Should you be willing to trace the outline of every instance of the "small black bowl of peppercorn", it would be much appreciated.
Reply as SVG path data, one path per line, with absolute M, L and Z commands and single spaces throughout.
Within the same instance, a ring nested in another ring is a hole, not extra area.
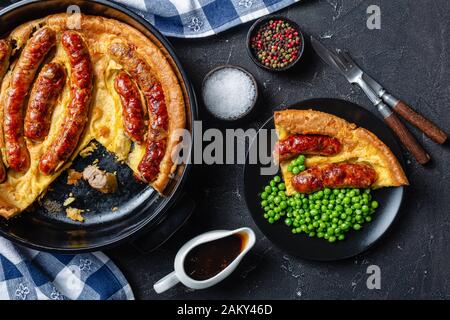
M 267 16 L 259 19 L 250 27 L 247 36 L 247 50 L 251 58 L 258 66 L 271 71 L 284 71 L 293 67 L 300 59 L 304 50 L 304 38 L 298 24 L 287 18 L 280 16 Z

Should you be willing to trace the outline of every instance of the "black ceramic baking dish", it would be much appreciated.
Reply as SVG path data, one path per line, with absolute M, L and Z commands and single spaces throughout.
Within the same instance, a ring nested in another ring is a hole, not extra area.
M 119 192 L 109 195 L 101 195 L 83 183 L 78 183 L 76 187 L 66 185 L 67 173 L 63 173 L 50 187 L 50 190 L 40 202 L 56 201 L 61 204 L 71 192 L 76 199 L 78 208 L 87 209 L 84 223 L 75 222 L 67 218 L 63 212 L 51 213 L 43 206 L 37 204 L 19 216 L 7 221 L 0 217 L 0 234 L 14 242 L 39 250 L 72 253 L 102 250 L 132 239 L 145 231 L 154 232 L 163 238 L 171 235 L 185 219 L 170 222 L 170 228 L 162 226 L 165 220 L 170 220 L 171 208 L 180 201 L 190 169 L 190 164 L 180 165 L 166 190 L 167 195 L 163 197 L 147 185 L 136 182 L 129 168 L 114 161 L 114 156 L 108 153 L 101 146 L 93 155 L 87 158 L 77 157 L 71 167 L 80 170 L 97 158 L 101 167 L 109 171 L 117 171 L 119 183 Z M 40 1 L 33 0 L 18 2 L 0 11 L 0 38 L 24 22 L 44 17 L 50 14 L 67 12 L 69 6 L 77 5 L 83 14 L 101 16 L 118 20 L 128 24 L 139 30 L 160 47 L 177 75 L 184 94 L 186 109 L 186 128 L 193 134 L 193 123 L 197 116 L 197 106 L 194 91 L 180 63 L 167 39 L 145 20 L 124 7 L 105 0 L 92 1 L 80 0 L 54 0 Z M 153 240 L 152 245 L 159 243 Z M 158 231 L 161 227 L 165 232 Z M 158 239 L 160 243 L 165 239 Z

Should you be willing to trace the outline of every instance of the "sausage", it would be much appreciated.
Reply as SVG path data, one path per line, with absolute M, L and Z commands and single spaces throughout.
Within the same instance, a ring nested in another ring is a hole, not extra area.
M 26 172 L 30 164 L 30 158 L 23 133 L 23 105 L 28 94 L 36 73 L 40 65 L 45 57 L 55 44 L 56 40 L 56 32 L 49 28 L 45 27 L 35 33 L 24 48 L 12 73 L 10 87 L 7 92 L 4 110 L 4 134 L 7 159 L 10 168 L 19 172 Z
M 25 117 L 24 132 L 26 137 L 37 141 L 42 140 L 47 136 L 50 128 L 52 114 L 57 100 L 64 87 L 66 76 L 65 68 L 62 64 L 53 62 L 44 66 L 37 79 L 33 87 L 30 97 Z
M 112 173 L 104 171 L 100 169 L 95 165 L 89 165 L 84 169 L 82 174 L 84 179 L 88 182 L 91 187 L 103 193 L 113 193 L 117 191 L 118 184 L 116 175 Z
M 9 60 L 11 52 L 11 48 L 10 44 L 7 40 L 1 39 L 0 40 L 0 85 L 2 81 L 5 74 L 8 69 L 9 65 Z
M 123 43 L 112 43 L 109 48 L 109 52 L 112 58 L 117 62 L 122 65 L 135 80 L 142 91 L 146 100 L 150 120 L 147 137 L 146 152 L 138 166 L 139 175 L 138 178 L 145 182 L 151 182 L 156 179 L 159 172 L 159 166 L 165 154 L 167 145 L 166 141 L 168 133 L 169 119 L 163 90 L 161 85 L 157 79 L 152 75 L 152 71 L 149 65 L 137 55 L 133 47 Z
M 11 52 L 11 47 L 8 41 L 6 40 L 0 40 L 0 88 L 2 83 L 4 75 L 5 75 L 8 69 L 9 65 L 9 60 Z M 0 183 L 4 182 L 6 179 L 6 170 L 2 157 L 1 152 L 0 155 Z
M 339 140 L 333 137 L 321 135 L 303 135 L 300 134 L 296 135 L 292 135 L 284 139 L 277 142 L 275 146 L 275 158 L 279 161 L 287 160 L 299 154 L 309 154 L 329 156 L 336 154 L 341 151 L 341 144 Z
M 83 131 L 88 120 L 89 109 L 92 96 L 93 82 L 93 71 L 89 52 L 80 34 L 74 31 L 65 31 L 62 35 L 62 44 L 65 51 L 69 58 L 71 69 L 70 79 L 71 85 L 71 101 L 68 106 L 68 110 L 60 128 L 59 135 L 51 144 L 41 158 L 39 164 L 39 170 L 46 175 L 53 173 L 58 166 L 66 161 L 72 154 L 76 148 Z
M 317 165 L 306 170 L 297 175 L 293 176 L 291 181 L 295 190 L 301 193 L 309 193 L 317 191 L 327 187 L 332 188 L 368 188 L 377 180 L 377 174 L 371 166 L 365 164 L 347 163 L 341 163 L 339 164 L 333 164 Z
M 123 122 L 126 134 L 134 141 L 138 143 L 143 143 L 144 141 L 145 127 L 144 112 L 139 91 L 129 75 L 126 72 L 122 71 L 115 77 L 114 87 L 120 98 L 122 106 Z

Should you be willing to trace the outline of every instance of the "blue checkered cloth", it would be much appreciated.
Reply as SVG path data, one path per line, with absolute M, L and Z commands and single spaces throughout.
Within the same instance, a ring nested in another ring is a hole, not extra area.
M 114 0 L 119 3 L 131 9 L 146 19 L 156 27 L 162 33 L 167 36 L 186 38 L 196 38 L 210 36 L 226 30 L 237 25 L 250 21 L 284 8 L 301 0 Z
M 0 237 L 0 300 L 32 300 L 36 299 L 45 300 L 100 300 L 116 300 L 134 299 L 131 288 L 121 272 L 109 258 L 100 252 L 85 254 L 72 255 L 50 254 L 16 246 L 7 240 Z

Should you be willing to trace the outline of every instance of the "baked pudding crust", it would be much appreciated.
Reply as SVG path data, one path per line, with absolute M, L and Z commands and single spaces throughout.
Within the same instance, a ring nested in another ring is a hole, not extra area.
M 368 164 L 376 171 L 378 178 L 372 186 L 374 188 L 408 185 L 408 181 L 402 167 L 390 149 L 374 134 L 366 129 L 362 128 L 339 117 L 323 112 L 312 110 L 283 110 L 274 113 L 274 118 L 275 128 L 279 139 L 282 140 L 291 135 L 298 134 L 307 134 L 324 135 L 337 138 L 342 145 L 342 150 L 336 154 L 331 156 L 307 155 L 305 162 L 307 168 L 313 166 L 321 164 L 346 162 L 355 163 L 363 163 Z M 295 191 L 291 182 L 292 174 L 286 169 L 291 160 L 287 160 L 280 163 L 282 173 L 288 194 L 293 194 Z
M 70 100 L 70 78 L 67 82 L 53 113 L 49 134 L 43 142 L 33 142 L 26 138 L 26 143 L 30 153 L 31 163 L 29 170 L 25 173 L 20 173 L 9 170 L 6 181 L 0 185 L 0 215 L 6 218 L 11 218 L 29 207 L 36 199 L 44 194 L 51 183 L 66 169 L 70 166 L 74 158 L 93 140 L 99 141 L 109 152 L 115 153 L 118 161 L 125 163 L 137 174 L 139 163 L 145 153 L 145 144 L 134 144 L 133 149 L 131 140 L 125 134 L 122 120 L 120 100 L 112 85 L 114 77 L 125 67 L 112 60 L 108 53 L 108 46 L 115 42 L 123 42 L 133 48 L 138 56 L 149 65 L 153 75 L 161 85 L 169 119 L 165 154 L 160 163 L 158 176 L 149 184 L 162 195 L 177 165 L 172 160 L 172 154 L 179 141 L 179 129 L 185 129 L 185 104 L 182 91 L 177 77 L 171 65 L 158 45 L 134 28 L 116 20 L 97 16 L 81 15 L 79 29 L 73 29 L 82 36 L 88 50 L 93 68 L 93 94 L 88 121 L 76 149 L 68 160 L 58 168 L 55 173 L 46 176 L 40 173 L 38 167 L 39 159 L 56 136 Z M 12 54 L 18 55 L 36 29 L 48 27 L 57 32 L 57 44 L 51 56 L 46 59 L 46 63 L 56 61 L 64 64 L 70 74 L 70 66 L 61 44 L 61 35 L 73 22 L 67 14 L 57 14 L 23 24 L 11 32 L 7 39 L 15 44 Z M 0 93 L 0 105 L 4 105 L 5 96 L 11 82 L 11 71 L 14 67 L 14 60 L 2 83 Z M 0 146 L 5 160 L 5 142 L 1 133 Z M 3 106 L 0 111 L 0 124 L 4 119 Z M 143 105 L 146 105 L 142 96 Z

